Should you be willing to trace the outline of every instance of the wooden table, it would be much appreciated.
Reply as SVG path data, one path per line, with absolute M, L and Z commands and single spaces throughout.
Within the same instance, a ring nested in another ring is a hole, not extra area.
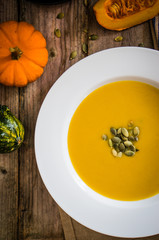
M 149 22 L 147 22 L 121 32 L 109 31 L 99 26 L 96 21 L 92 9 L 92 1 L 86 8 L 81 0 L 73 0 L 62 5 L 50 6 L 42 6 L 21 0 L 0 0 L 0 22 L 11 20 L 26 21 L 34 25 L 34 27 L 42 32 L 47 41 L 47 46 L 49 53 L 49 60 L 42 77 L 35 82 L 23 88 L 20 88 L 0 86 L 0 103 L 8 106 L 11 110 L 23 123 L 26 131 L 24 143 L 20 149 L 10 154 L 0 155 L 0 240 L 84 240 L 109 240 L 115 238 L 97 233 L 84 227 L 72 219 L 59 208 L 46 189 L 39 174 L 37 167 L 34 150 L 34 133 L 37 116 L 41 105 L 49 89 L 63 72 L 76 62 L 90 54 L 108 48 L 124 46 L 137 46 L 143 42 L 145 47 L 153 48 L 153 44 Z M 63 36 L 59 39 L 54 36 L 54 28 L 59 28 Z M 82 43 L 88 43 L 88 54 L 83 53 L 81 49 Z M 89 41 L 87 37 L 91 34 L 96 34 L 100 37 L 95 41 Z M 70 61 L 69 58 L 70 53 L 75 50 L 79 53 L 74 60 Z M 57 14 L 61 12 L 65 12 L 65 18 L 61 20 L 56 18 Z M 114 38 L 120 35 L 123 36 L 123 41 L 115 43 Z M 147 238 L 159 240 L 159 235 Z M 88 29 L 88 33 L 84 33 L 83 29 Z

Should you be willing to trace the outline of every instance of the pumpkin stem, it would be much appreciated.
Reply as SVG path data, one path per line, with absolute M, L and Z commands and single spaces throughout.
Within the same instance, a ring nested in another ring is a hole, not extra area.
M 11 52 L 11 56 L 12 60 L 19 60 L 19 59 L 23 53 L 18 47 L 13 47 L 15 48 L 9 48 L 10 52 Z

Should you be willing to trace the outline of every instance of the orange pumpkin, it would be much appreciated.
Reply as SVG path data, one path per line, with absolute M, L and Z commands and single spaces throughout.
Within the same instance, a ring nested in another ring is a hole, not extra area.
M 96 17 L 97 20 L 100 25 L 108 29 L 113 30 L 117 30 L 119 31 L 133 26 L 139 24 L 152 18 L 159 13 L 159 0 L 98 0 L 98 1 L 94 6 L 94 10 Z
M 48 52 L 46 48 L 46 41 L 42 34 L 33 27 L 32 25 L 25 22 L 8 21 L 0 24 L 0 83 L 9 86 L 15 86 L 19 87 L 26 86 L 29 82 L 33 82 L 42 75 L 43 69 L 47 63 L 48 59 Z

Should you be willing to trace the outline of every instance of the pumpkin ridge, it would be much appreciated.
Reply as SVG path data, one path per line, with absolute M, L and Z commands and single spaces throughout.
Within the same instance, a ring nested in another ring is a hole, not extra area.
M 26 75 L 26 77 L 28 73 L 26 72 L 25 68 L 21 62 L 19 62 L 23 70 Z M 34 64 L 43 70 L 43 68 L 37 64 L 36 64 L 32 61 Z M 29 83 L 34 81 L 36 80 L 30 80 L 28 77 Z M 30 61 L 27 57 L 26 59 L 29 61 Z
M 16 62 L 16 66 L 14 68 L 14 85 L 16 86 L 26 86 L 28 82 L 28 78 L 27 80 L 26 75 L 24 69 L 24 67 L 23 69 L 20 63 L 20 61 L 16 60 L 18 61 L 14 61 Z M 27 81 L 24 85 L 24 81 L 23 84 L 23 85 L 20 84 L 22 83 L 18 81 L 18 85 L 16 82 L 16 78 L 17 80 L 20 75 L 18 74 L 17 76 L 17 68 L 19 73 L 21 67 L 22 72 L 21 70 L 21 74 L 25 74 L 24 75 Z
M 13 143 L 14 141 L 14 136 L 13 138 L 10 134 L 10 130 L 7 129 L 9 128 L 3 127 L 1 125 L 0 130 L 0 137 L 3 137 L 1 138 L 0 138 L 0 142 L 2 142 L 6 141 L 6 138 L 8 138 L 12 139 Z M 5 137 L 3 136 L 2 135 L 3 132 L 5 132 Z M 7 131 L 7 132 L 6 133 L 6 131 Z M 9 132 L 9 133 L 8 134 L 8 132 Z
M 0 60 L 4 59 L 2 60 L 6 61 L 4 60 L 10 60 L 10 52 L 8 48 L 5 48 L 1 47 L 0 50 Z
M 3 28 L 0 27 L 1 30 L 6 37 L 9 41 L 11 45 L 16 45 L 16 43 L 12 43 L 12 39 L 10 39 L 10 38 L 6 32 L 5 32 Z M 18 30 L 18 27 L 17 28 Z
M 24 52 L 23 54 L 28 60 L 32 62 L 38 66 L 41 66 L 39 67 L 43 68 L 43 66 L 38 64 L 33 60 L 26 55 L 25 54 Z
M 30 36 L 29 38 L 31 38 L 35 31 L 39 31 L 34 28 L 34 30 Z
M 3 67 L 1 71 L 0 69 L 0 76 L 2 74 L 5 69 L 9 66 L 10 62 L 8 61 L 7 63 L 6 61 L 6 66 Z M 5 60 L 8 60 L 8 57 L 3 57 L 5 58 L 0 58 L 0 62 L 2 59 L 4 63 Z M 11 62 L 11 59 L 9 59 L 10 60 Z M 1 65 L 1 61 L 0 63 Z
M 12 120 L 12 118 L 15 119 L 13 116 L 13 114 L 12 116 L 8 110 L 7 114 L 3 115 L 1 113 L 0 120 L 1 121 L 4 123 L 0 125 L 0 130 L 5 130 L 5 132 L 10 138 L 9 134 L 10 136 L 11 130 L 14 134 L 14 137 L 18 137 L 15 127 L 14 128 L 13 124 L 11 125 L 7 124 L 9 123 L 7 122 Z M 16 126 L 17 128 L 17 125 Z
M 20 30 L 19 32 L 20 25 L 20 23 L 17 28 L 18 36 L 18 43 L 22 44 L 21 43 L 21 40 L 19 38 Z M 31 34 L 27 40 L 31 37 L 36 30 L 35 31 L 35 27 L 34 30 Z M 25 49 L 25 48 L 24 47 L 24 49 Z
M 32 49 L 29 45 L 29 47 L 26 46 L 22 48 L 23 52 L 25 50 L 40 49 L 46 48 L 46 46 L 42 47 L 38 47 L 34 46 Z M 39 32 L 39 31 L 34 28 L 34 30 L 30 36 L 29 36 L 28 40 L 29 42 L 29 38 L 30 40 L 35 32 Z M 45 44 L 46 44 L 46 40 L 42 34 L 41 32 L 40 32 L 44 39 L 45 40 Z M 18 36 L 18 41 L 21 46 L 21 40 L 20 42 L 19 38 Z
M 18 134 L 16 130 L 16 132 L 17 138 L 22 136 L 20 135 L 21 131 L 20 128 L 19 123 L 21 123 L 14 115 L 12 116 L 14 120 L 19 131 L 18 130 Z M 23 130 L 24 130 L 24 129 L 23 128 Z
M 13 87 L 15 84 L 15 79 L 16 75 L 15 72 L 15 68 L 14 66 L 13 75 Z M 17 59 L 17 61 L 18 61 L 18 60 Z
M 10 71 L 7 70 L 9 67 L 10 69 L 11 68 L 11 69 L 12 70 L 13 68 L 13 72 L 14 72 L 14 68 L 12 66 L 12 69 L 11 66 L 10 67 L 10 62 L 8 65 L 7 63 L 7 67 L 6 65 L 2 72 L 0 72 L 0 84 L 4 84 L 2 80 L 1 77 L 4 73 L 6 71 L 6 69 L 9 73 Z M 13 86 L 14 84 L 14 80 L 11 85 L 11 83 L 9 84 L 5 84 L 7 86 Z M 12 62 L 14 61 L 9 61 Z M 14 74 L 14 75 L 15 75 L 16 74 Z
M 24 136 L 24 127 L 22 125 L 21 121 L 18 119 L 13 115 L 12 116 L 13 120 L 14 118 L 14 123 L 16 123 L 16 127 L 18 128 L 18 133 L 17 130 L 14 128 L 16 135 L 17 139 L 16 137 L 17 145 L 19 145 L 20 146 L 23 140 Z M 19 125 L 21 124 L 22 128 L 22 132 Z M 20 139 L 20 143 L 19 141 Z
M 11 45 L 13 45 L 10 39 L 2 28 L 0 26 L 0 29 L 4 35 L 8 40 Z M 8 49 L 7 46 L 6 48 Z
M 10 63 L 8 62 L 7 66 L 5 66 L 2 72 L 0 72 L 0 84 L 4 84 L 1 82 L 1 76 L 6 69 L 10 67 Z M 14 85 L 15 81 L 13 81 L 13 85 L 12 86 Z M 14 73 L 14 78 L 15 78 L 15 73 Z M 6 85 L 6 86 L 11 86 L 11 85 Z M 14 71 L 15 72 L 15 71 Z

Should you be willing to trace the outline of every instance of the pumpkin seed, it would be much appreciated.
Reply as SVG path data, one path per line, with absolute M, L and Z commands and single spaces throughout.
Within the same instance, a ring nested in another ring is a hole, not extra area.
M 108 145 L 111 147 L 113 147 L 113 144 L 111 139 L 108 139 Z
M 113 144 L 114 149 L 118 152 L 119 152 L 119 146 L 116 142 L 115 144 Z
M 114 157 L 115 156 L 116 158 L 117 154 L 117 151 L 114 149 L 112 149 L 112 153 Z
M 117 36 L 114 40 L 117 42 L 119 42 L 123 40 L 123 37 L 121 36 Z
M 88 0 L 84 0 L 83 3 L 86 8 L 88 5 Z
M 135 149 L 137 148 L 133 145 L 134 141 L 138 141 L 138 136 L 140 132 L 139 127 L 134 127 L 134 122 L 132 121 L 131 120 L 128 124 L 128 128 L 121 127 L 116 129 L 117 128 L 112 127 L 110 128 L 110 132 L 114 135 L 112 138 L 108 139 L 107 135 L 105 134 L 102 135 L 102 139 L 105 140 L 109 139 L 108 140 L 108 146 L 112 148 L 112 152 L 113 156 L 118 157 L 122 157 L 122 155 L 124 152 L 126 156 L 134 156 L 137 151 L 139 151 L 139 149 Z
M 108 139 L 107 135 L 103 134 L 102 137 L 102 139 L 106 141 Z
M 121 138 L 123 141 L 127 141 L 129 139 L 121 134 Z
M 144 43 L 139 43 L 138 46 L 140 47 L 144 47 Z
M 77 54 L 77 51 L 73 51 L 70 55 L 69 59 L 71 60 L 76 58 Z
M 132 145 L 129 147 L 131 151 L 136 152 L 136 149 L 134 145 Z
M 135 140 L 134 136 L 129 136 L 128 140 L 132 141 L 136 141 Z
M 64 12 L 63 14 L 62 12 L 58 14 L 57 17 L 59 19 L 63 19 L 64 17 Z
M 126 156 L 134 156 L 135 154 L 136 153 L 130 150 L 126 150 L 125 153 Z
M 120 127 L 117 131 L 117 134 L 121 134 L 121 129 Z
M 88 30 L 86 29 L 83 30 L 84 33 L 88 33 Z
M 88 52 L 88 45 L 85 43 L 83 43 L 82 46 L 82 51 L 87 54 Z
M 124 141 L 124 145 L 127 147 L 131 146 L 132 144 L 132 142 L 130 141 Z
M 131 128 L 132 129 L 128 129 L 129 135 L 129 136 L 133 136 L 133 129 Z
M 138 141 L 138 137 L 135 137 L 134 140 L 137 141 Z
M 116 135 L 117 133 L 116 129 L 113 127 L 112 128 L 111 126 L 110 131 L 113 135 Z
M 116 156 L 121 158 L 122 156 L 122 152 L 120 152 L 117 154 L 118 155 Z
M 118 137 L 113 137 L 112 140 L 112 142 L 117 143 L 119 144 L 121 141 L 122 140 Z
M 129 134 L 126 128 L 122 128 L 121 131 L 124 136 L 127 137 L 129 136 Z
M 139 131 L 140 132 L 138 127 L 135 127 L 133 130 L 134 135 L 137 136 L 139 135 Z
M 89 36 L 89 40 L 97 40 L 98 38 L 98 36 L 94 34 L 93 34 Z
M 61 31 L 59 29 L 55 29 L 54 33 L 56 37 L 61 38 Z
M 120 151 L 123 152 L 125 151 L 125 145 L 122 143 L 120 143 L 119 148 Z

